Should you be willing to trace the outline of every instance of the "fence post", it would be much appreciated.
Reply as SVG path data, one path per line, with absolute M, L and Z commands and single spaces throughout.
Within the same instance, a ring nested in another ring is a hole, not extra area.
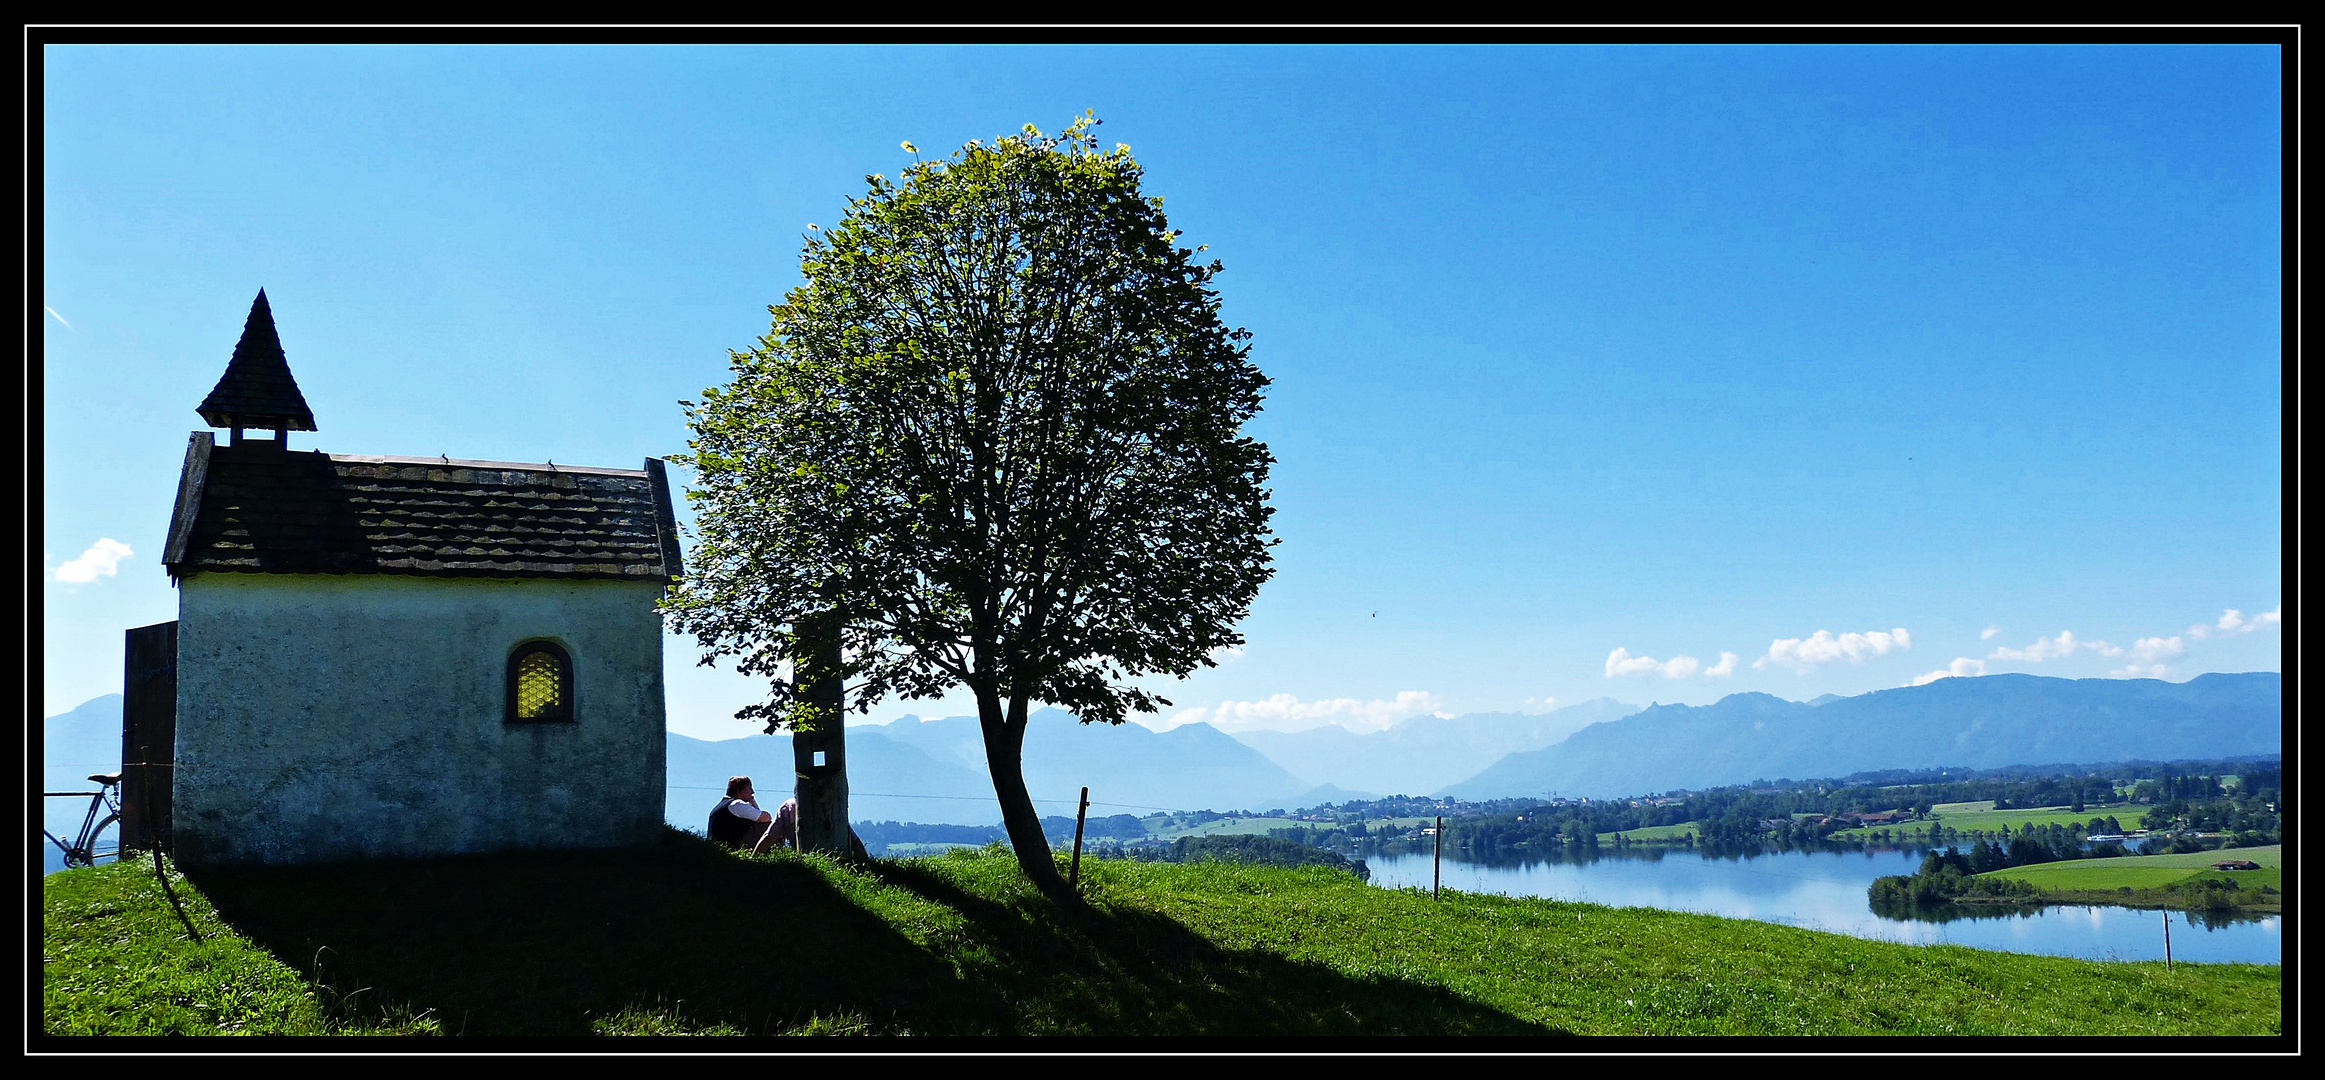
M 1084 831 L 1084 823 L 1089 802 L 1089 787 L 1082 786 L 1076 821 L 1069 877 L 1069 889 L 1078 889 L 1078 870 Z
M 2172 961 L 2169 928 L 2169 908 L 2165 906 L 2162 910 L 2166 961 L 2168 971 L 2172 970 Z
M 1433 858 L 1433 876 L 1432 895 L 1434 900 L 1439 897 L 1441 885 L 1441 866 L 1442 846 L 1444 833 L 1442 816 L 1437 816 L 1434 833 L 1435 841 L 1435 852 Z

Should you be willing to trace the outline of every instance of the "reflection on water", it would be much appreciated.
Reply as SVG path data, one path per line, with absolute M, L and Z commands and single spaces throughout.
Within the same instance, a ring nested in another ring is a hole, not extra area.
M 2104 960 L 2161 960 L 2164 955 L 2163 912 L 2094 906 L 1995 909 L 1949 905 L 1954 911 L 1875 912 L 1867 890 L 1876 877 L 1914 872 L 1922 850 L 1846 848 L 1720 851 L 1662 846 L 1497 853 L 1488 859 L 1444 857 L 1441 883 L 1448 889 L 1715 914 L 1911 944 L 1943 944 Z M 2172 956 L 2177 961 L 2279 963 L 2283 917 L 2239 913 L 2171 912 Z M 1375 886 L 1430 888 L 1433 856 L 1426 846 L 1376 846 L 1363 849 Z
M 1943 902 L 1922 904 L 1908 901 L 1873 901 L 1869 906 L 1874 914 L 1884 919 L 1942 923 L 1976 919 L 1994 920 L 2035 917 L 2045 909 L 2010 905 L 1966 904 Z M 2173 912 L 2174 918 L 2185 918 L 2189 923 L 2207 930 L 2217 930 L 2243 923 L 2258 923 L 2277 918 L 2274 914 L 2234 909 L 2199 909 Z M 2160 919 L 2160 915 L 2150 914 L 2151 919 Z

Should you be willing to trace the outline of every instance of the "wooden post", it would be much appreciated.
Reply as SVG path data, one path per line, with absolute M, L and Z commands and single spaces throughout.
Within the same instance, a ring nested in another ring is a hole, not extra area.
M 2169 928 L 2169 908 L 2162 908 L 2164 931 L 2164 939 L 2167 967 L 2167 971 L 2172 970 L 2172 961 Z
M 126 630 L 123 711 L 120 851 L 159 849 L 168 841 L 174 756 L 175 668 L 178 623 L 174 621 Z
M 1434 900 L 1439 896 L 1441 885 L 1441 864 L 1443 833 L 1443 816 L 1437 816 L 1434 834 L 1435 838 L 1435 853 L 1433 857 L 1433 878 L 1432 895 Z
M 845 855 L 852 852 L 844 739 L 845 718 L 841 665 L 840 621 L 836 611 L 802 621 L 799 628 L 807 645 L 793 665 L 801 696 L 811 707 L 812 723 L 794 730 L 792 738 L 795 763 L 795 798 L 797 802 L 797 843 L 799 850 Z
M 1089 802 L 1089 788 L 1085 786 L 1081 788 L 1080 802 L 1077 814 L 1069 877 L 1069 889 L 1078 888 L 1078 869 L 1084 830 L 1084 823 Z

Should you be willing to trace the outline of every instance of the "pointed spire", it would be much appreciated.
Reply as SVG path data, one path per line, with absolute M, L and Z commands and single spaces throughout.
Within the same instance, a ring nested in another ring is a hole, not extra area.
M 288 368 L 265 294 L 261 288 L 248 316 L 244 330 L 223 376 L 197 410 L 212 427 L 316 431 L 312 415 Z

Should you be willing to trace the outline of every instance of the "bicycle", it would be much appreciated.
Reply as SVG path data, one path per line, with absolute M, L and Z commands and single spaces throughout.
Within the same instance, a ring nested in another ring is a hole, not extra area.
M 96 792 L 44 792 L 44 797 L 89 797 L 90 805 L 75 841 L 69 844 L 44 828 L 43 834 L 64 853 L 64 864 L 67 869 L 93 866 L 99 857 L 121 857 L 117 834 L 115 850 L 100 852 L 95 850 L 96 843 L 105 830 L 120 820 L 121 809 L 116 790 L 122 778 L 122 773 L 91 774 L 88 779 L 100 785 Z

